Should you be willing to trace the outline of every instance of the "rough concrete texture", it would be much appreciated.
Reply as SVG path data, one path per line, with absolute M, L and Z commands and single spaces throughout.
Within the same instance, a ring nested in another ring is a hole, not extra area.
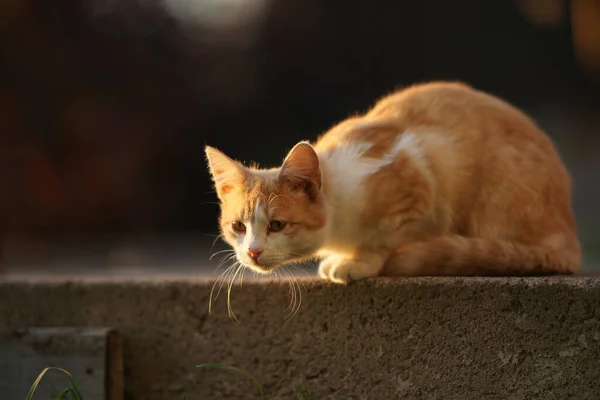
M 243 287 L 234 287 L 231 299 L 239 324 L 227 316 L 226 297 L 222 292 L 211 315 L 207 314 L 211 283 L 201 279 L 142 280 L 128 281 L 77 280 L 68 282 L 36 282 L 14 279 L 0 283 L 0 328 L 5 334 L 25 326 L 113 326 L 124 336 L 126 398 L 137 400 L 176 400 L 187 394 L 192 399 L 258 399 L 257 391 L 246 377 L 232 372 L 194 369 L 197 363 L 216 362 L 239 366 L 256 375 L 264 383 L 267 399 L 298 399 L 295 389 L 300 387 L 313 399 L 600 399 L 600 280 L 596 278 L 449 278 L 381 279 L 357 283 L 346 287 L 305 280 L 302 305 L 296 316 L 284 324 L 283 314 L 289 302 L 288 286 L 275 282 L 245 283 Z
M 5 335 L 0 336 L 0 394 L 2 399 L 22 399 L 29 389 L 32 383 L 43 369 L 49 366 L 59 366 L 67 370 L 77 381 L 85 400 L 123 400 L 123 376 L 120 342 L 117 332 L 106 328 L 46 327 L 14 330 Z M 42 380 L 36 391 L 36 399 L 49 399 L 70 385 L 68 377 L 57 371 L 49 371 L 47 378 Z

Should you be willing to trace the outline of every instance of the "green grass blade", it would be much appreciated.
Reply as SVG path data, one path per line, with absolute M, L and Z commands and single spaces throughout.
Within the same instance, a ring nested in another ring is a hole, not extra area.
M 53 397 L 52 398 L 51 400 L 62 400 L 66 398 L 68 394 L 70 395 L 70 399 L 73 400 L 80 400 L 81 396 L 76 393 L 72 388 L 69 388 L 65 389 L 61 392 Z
M 195 366 L 198 368 L 205 368 L 220 369 L 232 371 L 240 373 L 246 376 L 251 379 L 259 391 L 260 395 L 261 395 L 261 399 L 265 399 L 263 389 L 261 384 L 259 380 L 255 376 L 244 370 L 236 367 L 219 364 L 206 363 L 208 364 L 202 364 Z
M 300 395 L 302 400 L 308 400 L 308 396 L 302 391 L 303 390 L 299 388 L 297 389 Z
M 51 368 L 45 368 L 38 376 L 34 381 L 31 386 L 26 396 L 25 400 L 31 400 L 40 383 L 44 376 L 50 369 Z
M 58 394 L 51 398 L 53 399 L 50 400 L 61 400 L 65 398 L 66 398 L 67 394 L 72 393 L 72 391 L 70 388 L 66 388 L 68 389 L 65 389 Z
M 61 372 L 68 377 L 72 387 L 64 390 L 53 398 L 52 400 L 58 400 L 63 399 L 67 394 L 71 394 L 72 400 L 84 400 L 72 375 L 67 371 L 61 368 L 55 367 L 47 367 L 40 373 L 31 386 L 25 399 L 26 400 L 32 400 L 35 393 L 41 381 L 47 373 L 51 370 L 56 370 Z
M 71 400 L 83 400 L 83 398 L 80 393 L 73 391 L 75 390 L 71 390 L 70 392 L 71 396 Z

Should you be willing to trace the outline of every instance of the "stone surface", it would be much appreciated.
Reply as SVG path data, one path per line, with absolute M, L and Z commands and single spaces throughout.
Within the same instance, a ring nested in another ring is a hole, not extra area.
M 303 279 L 302 304 L 294 317 L 286 321 L 284 317 L 290 298 L 287 285 L 272 281 L 250 282 L 232 288 L 231 301 L 238 323 L 228 317 L 226 287 L 214 304 L 212 316 L 207 312 L 212 282 L 199 278 L 174 279 L 92 279 L 43 281 L 21 278 L 6 279 L 0 283 L 0 332 L 5 335 L 26 326 L 112 326 L 124 336 L 126 398 L 136 400 L 176 400 L 187 394 L 190 399 L 259 399 L 256 390 L 247 378 L 234 372 L 196 369 L 197 364 L 215 362 L 239 366 L 256 375 L 263 382 L 268 399 L 295 399 L 298 386 L 313 399 L 600 399 L 600 279 L 593 277 L 513 278 L 447 278 L 381 279 L 340 286 Z
M 118 333 L 110 328 L 78 327 L 32 327 L 24 329 L 16 329 L 5 331 L 0 337 L 0 393 L 2 399 L 23 399 L 34 381 L 46 367 L 57 367 L 65 369 L 75 378 L 79 389 L 86 400 L 123 400 L 123 376 L 121 342 Z M 68 377 L 60 371 L 49 370 L 41 381 L 35 393 L 36 399 L 49 399 L 65 389 L 73 386 Z

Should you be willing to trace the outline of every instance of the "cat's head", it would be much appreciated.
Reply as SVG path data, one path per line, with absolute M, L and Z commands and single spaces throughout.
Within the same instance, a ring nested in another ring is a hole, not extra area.
M 322 245 L 325 239 L 326 212 L 323 200 L 321 175 L 318 157 L 311 145 L 302 141 L 293 148 L 285 159 L 281 167 L 269 169 L 249 168 L 211 147 L 205 149 L 209 167 L 220 203 L 220 214 L 219 223 L 224 240 L 232 246 L 240 263 L 258 272 L 268 273 L 278 266 L 293 261 L 298 261 L 311 257 Z

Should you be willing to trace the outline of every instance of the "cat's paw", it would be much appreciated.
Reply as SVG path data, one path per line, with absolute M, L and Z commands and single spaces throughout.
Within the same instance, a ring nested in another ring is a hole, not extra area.
M 378 275 L 379 269 L 375 266 L 363 261 L 346 259 L 341 257 L 333 256 L 329 256 L 320 263 L 319 270 L 319 274 L 321 278 L 340 284 L 347 284 L 352 281 L 373 277 Z

